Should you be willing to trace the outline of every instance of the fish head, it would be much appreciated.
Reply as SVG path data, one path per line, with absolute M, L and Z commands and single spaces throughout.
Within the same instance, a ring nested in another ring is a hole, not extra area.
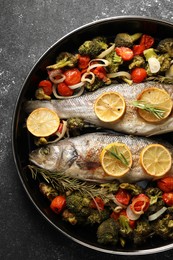
M 52 171 L 56 169 L 60 161 L 61 157 L 61 147 L 53 145 L 47 145 L 32 151 L 29 156 L 29 160 L 36 165 L 44 169 Z

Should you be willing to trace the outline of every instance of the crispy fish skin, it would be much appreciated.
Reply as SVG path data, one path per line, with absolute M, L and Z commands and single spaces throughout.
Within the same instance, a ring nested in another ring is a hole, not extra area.
M 150 87 L 156 87 L 161 88 L 167 91 L 170 95 L 173 101 L 173 85 L 166 85 L 153 82 L 145 82 L 147 83 L 134 84 L 130 86 L 127 84 L 116 84 L 105 87 L 98 90 L 94 92 L 85 94 L 79 97 L 74 98 L 66 100 L 62 100 L 40 101 L 37 100 L 33 101 L 27 101 L 24 105 L 24 110 L 28 113 L 32 112 L 35 109 L 41 107 L 47 107 L 57 112 L 60 118 L 67 119 L 71 117 L 81 117 L 86 121 L 95 125 L 114 130 L 118 132 L 134 135 L 145 136 L 149 136 L 161 134 L 171 132 L 173 131 L 173 111 L 169 117 L 157 123 L 148 123 L 139 116 L 136 111 L 132 104 L 132 101 L 136 100 L 137 97 L 143 89 Z M 119 93 L 124 96 L 126 103 L 126 111 L 123 117 L 117 122 L 109 123 L 105 123 L 98 119 L 94 111 L 94 103 L 98 96 L 104 93 L 111 91 L 115 91 Z
M 132 167 L 128 173 L 119 179 L 120 182 L 127 182 L 131 183 L 141 181 L 146 179 L 150 180 L 154 178 L 145 173 L 139 163 L 139 159 L 141 150 L 147 145 L 153 143 L 157 143 L 156 141 L 149 138 L 131 136 L 127 135 L 100 133 L 91 133 L 76 137 L 65 139 L 53 144 L 48 145 L 37 149 L 31 152 L 29 158 L 31 162 L 40 167 L 52 171 L 56 171 L 69 176 L 83 180 L 88 181 L 102 182 L 103 183 L 115 179 L 115 177 L 109 176 L 104 172 L 100 162 L 100 154 L 102 149 L 108 144 L 114 142 L 121 142 L 126 144 L 130 149 L 132 154 L 133 162 Z M 162 142 L 157 142 L 164 144 L 168 149 L 172 155 L 173 150 L 173 146 L 170 144 L 166 144 Z M 173 165 L 169 173 L 169 174 L 173 175 Z

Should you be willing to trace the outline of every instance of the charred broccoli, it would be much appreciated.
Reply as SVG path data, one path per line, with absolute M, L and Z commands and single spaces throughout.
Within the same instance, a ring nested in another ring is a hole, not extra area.
M 82 194 L 78 192 L 73 192 L 73 193 L 67 196 L 66 199 L 66 206 L 69 211 L 73 213 L 78 213 L 83 214 L 83 213 L 87 215 L 88 215 L 89 212 L 85 210 L 86 208 L 89 209 L 88 207 L 90 203 L 90 198 L 80 195 Z
M 142 219 L 137 221 L 135 229 L 133 231 L 133 238 L 134 244 L 141 244 L 145 242 L 149 236 L 152 236 L 153 232 L 153 230 L 148 220 L 147 222 L 147 219 Z
M 119 67 L 123 62 L 122 58 L 121 57 L 117 55 L 115 51 L 113 51 L 104 58 L 110 62 L 110 63 L 107 68 L 108 72 L 109 73 L 113 73 L 118 71 Z
M 125 189 L 131 192 L 132 196 L 135 196 L 140 194 L 141 192 L 142 194 L 142 189 L 139 185 L 135 184 L 126 183 L 122 183 L 121 185 L 120 183 L 120 188 L 123 189 Z
M 165 215 L 161 218 L 160 218 L 155 221 L 153 221 L 153 225 L 155 232 L 155 234 L 162 238 L 167 240 L 168 239 L 173 239 L 173 215 L 171 214 L 167 214 Z
M 108 209 L 104 209 L 99 211 L 98 209 L 90 209 L 90 213 L 88 217 L 87 218 L 86 223 L 91 225 L 103 223 L 102 222 L 105 220 L 109 218 L 110 212 Z
M 85 41 L 82 45 L 78 48 L 79 54 L 84 56 L 85 55 L 89 56 L 91 58 L 95 58 L 104 50 L 108 48 L 108 46 L 106 42 L 106 39 L 103 37 L 97 37 L 92 40 Z
M 121 47 L 121 46 L 125 47 L 129 47 L 129 48 L 133 46 L 134 41 L 138 40 L 142 35 L 142 33 L 136 33 L 132 35 L 130 35 L 127 33 L 120 33 L 116 35 L 114 42 L 115 42 L 115 46 L 117 47 Z
M 103 80 L 101 80 L 97 77 L 95 77 L 95 80 L 93 84 L 92 84 L 88 82 L 86 82 L 84 86 L 87 91 L 92 92 L 104 86 L 105 84 Z
M 109 218 L 101 223 L 97 230 L 97 235 L 98 243 L 103 244 L 111 244 L 116 245 L 118 241 L 118 238 L 119 226 L 118 222 L 114 220 L 111 218 Z
M 132 235 L 133 231 L 133 230 L 130 226 L 129 219 L 124 215 L 120 215 L 118 219 L 119 223 L 119 232 L 122 237 L 127 238 Z
M 145 61 L 143 57 L 139 55 L 138 55 L 134 56 L 134 57 L 132 61 L 129 65 L 129 69 L 132 69 L 136 67 L 144 67 L 145 65 Z
M 58 56 L 56 60 L 56 64 L 55 64 L 48 66 L 47 65 L 47 69 L 60 69 L 66 67 L 75 67 L 75 65 L 77 65 L 78 60 L 78 56 L 76 53 L 75 55 L 71 53 L 67 52 L 61 52 Z
M 160 63 L 160 72 L 166 72 L 168 69 L 169 71 L 169 69 L 171 65 L 171 58 L 168 53 L 166 53 L 158 56 L 158 60 Z
M 52 187 L 52 186 L 42 182 L 39 184 L 39 189 L 42 194 L 49 200 L 52 201 L 57 195 L 58 197 L 58 191 Z
M 145 192 L 145 193 L 150 199 L 150 205 L 152 205 L 158 202 L 159 199 L 162 199 L 162 194 L 163 192 L 157 187 L 148 187 Z
M 80 135 L 81 131 L 85 126 L 84 121 L 82 118 L 74 117 L 76 118 L 69 118 L 67 121 L 67 125 L 70 135 L 75 136 L 76 136 Z
M 162 40 L 161 40 L 158 45 L 157 48 L 158 51 L 162 53 L 168 53 L 168 54 L 172 59 L 173 55 L 173 38 L 167 38 Z

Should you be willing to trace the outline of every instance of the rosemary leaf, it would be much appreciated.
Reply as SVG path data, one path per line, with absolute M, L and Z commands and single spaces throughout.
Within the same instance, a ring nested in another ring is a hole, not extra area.
M 128 161 L 127 160 L 122 153 L 119 154 L 117 150 L 117 148 L 115 152 L 111 150 L 106 150 L 109 152 L 111 152 L 109 153 L 117 159 L 121 161 L 122 163 L 123 164 L 127 166 L 128 166 Z

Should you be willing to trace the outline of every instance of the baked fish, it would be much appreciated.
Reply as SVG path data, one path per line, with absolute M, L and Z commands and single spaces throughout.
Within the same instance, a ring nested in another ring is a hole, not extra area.
M 154 143 L 159 143 L 158 141 L 143 137 L 137 137 L 128 135 L 124 135 L 108 133 L 102 133 L 91 133 L 82 135 L 77 137 L 67 138 L 55 143 L 47 145 L 32 151 L 30 154 L 29 159 L 32 163 L 44 169 L 51 171 L 56 171 L 71 177 L 87 181 L 103 182 L 102 183 L 115 179 L 115 177 L 109 176 L 104 172 L 100 162 L 100 154 L 103 148 L 108 144 L 114 142 L 121 142 L 126 144 L 130 149 L 132 154 L 133 162 L 132 166 L 129 172 L 118 180 L 121 182 L 127 182 L 131 183 L 141 181 L 145 179 L 152 179 L 152 177 L 145 173 L 141 167 L 139 163 L 140 151 L 147 145 Z M 172 155 L 173 150 L 173 146 L 171 144 L 163 142 L 159 142 L 168 148 Z M 169 174 L 173 175 L 173 165 L 169 173 Z
M 94 92 L 85 94 L 79 97 L 72 98 L 67 100 L 61 100 L 41 101 L 37 100 L 29 101 L 25 102 L 24 109 L 27 113 L 31 113 L 35 109 L 41 107 L 47 107 L 57 112 L 60 118 L 65 119 L 72 117 L 80 117 L 89 123 L 93 124 L 97 126 L 109 129 L 128 134 L 143 136 L 149 136 L 171 132 L 173 131 L 173 112 L 164 120 L 157 123 L 148 123 L 138 116 L 136 109 L 132 106 L 132 101 L 136 100 L 137 96 L 143 89 L 154 86 L 160 88 L 165 89 L 170 95 L 173 100 L 173 85 L 166 85 L 157 83 L 149 82 L 145 82 L 147 83 L 135 84 L 131 86 L 127 84 L 116 84 L 101 88 Z M 94 111 L 94 103 L 98 96 L 103 93 L 113 91 L 119 92 L 122 96 L 123 95 L 126 101 L 126 111 L 124 115 L 118 122 L 112 123 L 106 123 L 99 120 Z

